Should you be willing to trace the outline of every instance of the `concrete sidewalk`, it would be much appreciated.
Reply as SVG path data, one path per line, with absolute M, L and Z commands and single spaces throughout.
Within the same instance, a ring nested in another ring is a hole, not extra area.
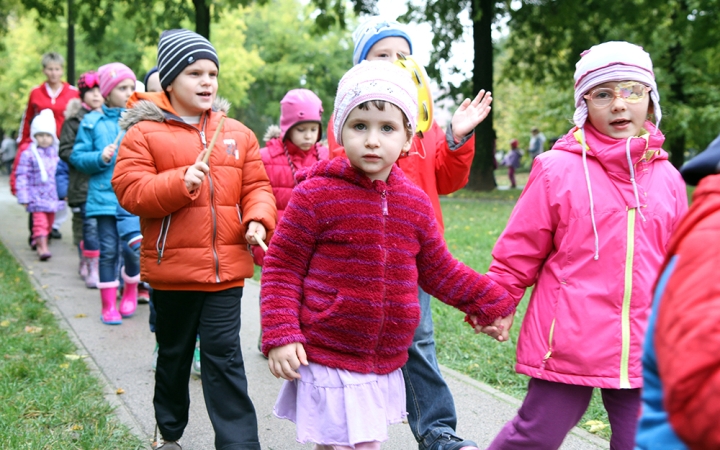
M 148 306 L 140 305 L 135 316 L 125 320 L 121 326 L 106 326 L 99 321 L 100 308 L 99 291 L 85 288 L 77 273 L 77 251 L 72 246 L 71 219 L 62 226 L 63 239 L 51 243 L 52 259 L 41 264 L 27 244 L 27 214 L 10 193 L 6 175 L 0 178 L 0 239 L 27 270 L 38 289 L 78 347 L 78 354 L 88 355 L 87 362 L 103 384 L 109 401 L 116 406 L 117 417 L 150 445 L 155 423 L 152 403 L 154 380 L 150 359 L 156 342 L 148 327 Z M 311 449 L 311 444 L 296 443 L 294 424 L 273 417 L 272 410 L 281 382 L 270 374 L 266 361 L 256 349 L 259 327 L 258 284 L 250 279 L 245 286 L 242 308 L 243 323 L 241 337 L 250 393 L 257 410 L 260 439 L 263 449 L 280 450 Z M 454 395 L 459 418 L 458 431 L 461 436 L 477 441 L 481 447 L 488 445 L 504 423 L 513 417 L 519 405 L 519 401 L 454 371 L 443 368 L 444 375 Z M 191 407 L 189 423 L 181 443 L 185 450 L 212 449 L 214 436 L 205 408 L 200 380 L 193 377 L 190 382 Z M 566 450 L 608 448 L 609 443 L 576 427 L 561 447 Z M 386 450 L 409 450 L 418 448 L 408 426 L 403 424 L 390 427 L 390 438 L 382 447 Z M 126 391 L 121 395 L 115 394 L 119 387 Z

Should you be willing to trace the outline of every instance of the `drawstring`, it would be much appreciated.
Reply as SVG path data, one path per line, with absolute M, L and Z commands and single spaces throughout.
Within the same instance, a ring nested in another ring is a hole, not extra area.
M 594 204 L 589 173 L 587 162 L 585 137 L 584 128 L 581 128 L 581 136 L 582 158 L 583 165 L 586 181 L 589 196 L 591 220 L 594 234 L 595 251 L 594 260 L 599 260 L 599 240 L 594 213 Z
M 636 202 L 636 208 L 642 219 L 644 223 L 646 220 L 643 214 L 642 214 L 637 185 L 635 179 L 635 173 L 630 153 L 630 144 L 632 137 L 629 137 L 626 142 L 626 154 L 628 161 L 630 174 L 630 178 L 633 188 L 635 198 Z
M 37 149 L 37 145 L 33 142 L 30 146 L 30 148 L 37 161 L 40 172 L 42 184 L 47 183 L 48 179 L 48 174 L 43 161 Z

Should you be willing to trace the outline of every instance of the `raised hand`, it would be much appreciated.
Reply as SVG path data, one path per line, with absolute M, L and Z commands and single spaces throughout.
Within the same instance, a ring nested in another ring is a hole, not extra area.
M 209 167 L 203 160 L 205 153 L 206 155 L 207 150 L 203 150 L 198 156 L 195 163 L 186 170 L 184 180 L 187 190 L 192 193 L 200 187 L 207 174 L 209 173 Z
M 480 123 L 487 117 L 491 110 L 492 96 L 491 92 L 487 92 L 484 90 L 480 90 L 476 97 L 472 101 L 469 99 L 465 99 L 453 115 L 452 120 L 452 128 L 453 138 L 458 142 L 469 133 Z
M 297 342 L 278 347 L 276 347 L 269 351 L 268 356 L 268 365 L 271 372 L 276 378 L 282 378 L 289 381 L 301 378 L 297 370 L 301 365 L 308 365 L 307 357 L 302 344 Z

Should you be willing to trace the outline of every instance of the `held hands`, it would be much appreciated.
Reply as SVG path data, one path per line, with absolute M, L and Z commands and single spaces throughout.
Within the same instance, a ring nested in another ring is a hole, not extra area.
M 266 237 L 266 231 L 264 226 L 260 222 L 253 221 L 249 222 L 247 231 L 245 237 L 246 241 L 251 245 L 260 245 L 255 235 L 257 234 L 261 241 L 264 241 Z
M 453 116 L 451 121 L 452 125 L 453 138 L 458 142 L 469 133 L 480 123 L 487 117 L 491 110 L 492 96 L 491 92 L 487 92 L 484 90 L 480 90 L 476 97 L 472 101 L 466 98 L 456 111 Z
M 117 145 L 113 144 L 108 144 L 102 151 L 101 156 L 102 160 L 106 163 L 110 162 L 117 148 Z
M 209 167 L 203 160 L 204 155 L 206 154 L 207 150 L 203 150 L 198 156 L 195 163 L 186 170 L 184 178 L 185 185 L 189 193 L 191 193 L 198 189 L 209 172 Z
M 302 344 L 297 342 L 278 347 L 276 347 L 269 351 L 268 358 L 268 365 L 271 372 L 276 378 L 282 378 L 289 381 L 301 378 L 300 374 L 297 371 L 301 364 L 307 366 L 308 362 L 304 348 Z
M 496 319 L 492 324 L 486 326 L 478 325 L 476 316 L 469 316 L 469 321 L 471 325 L 473 325 L 476 334 L 483 333 L 501 342 L 509 341 L 509 331 L 512 326 L 514 318 L 514 313 L 505 317 Z

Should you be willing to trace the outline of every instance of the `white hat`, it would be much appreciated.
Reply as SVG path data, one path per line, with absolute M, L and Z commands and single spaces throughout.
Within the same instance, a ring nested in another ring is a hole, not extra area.
M 45 133 L 51 135 L 53 138 L 53 144 L 58 144 L 58 139 L 56 135 L 57 130 L 56 123 L 53 111 L 50 109 L 44 109 L 31 121 L 31 130 L 30 128 L 32 141 L 36 143 L 35 135 L 39 133 Z

